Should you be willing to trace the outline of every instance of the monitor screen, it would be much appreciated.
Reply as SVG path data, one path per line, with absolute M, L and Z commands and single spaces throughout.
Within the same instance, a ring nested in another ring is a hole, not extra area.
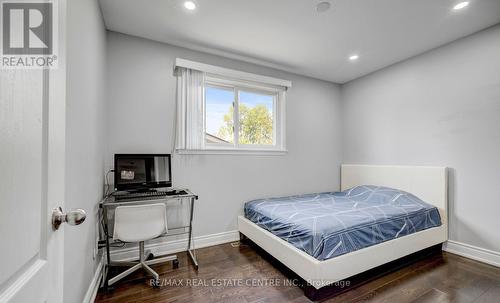
M 171 178 L 171 160 L 169 154 L 115 154 L 115 184 L 115 190 L 148 189 L 148 188 L 169 187 L 172 185 Z

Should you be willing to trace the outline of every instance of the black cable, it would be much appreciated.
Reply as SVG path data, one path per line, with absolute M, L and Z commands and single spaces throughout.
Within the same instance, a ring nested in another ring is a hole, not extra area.
M 109 173 L 114 172 L 116 171 L 113 169 L 109 169 L 111 170 L 108 170 L 105 176 L 105 185 L 106 189 L 105 193 L 105 197 L 108 197 L 111 193 L 109 192 L 110 188 L 109 178 L 108 180 Z

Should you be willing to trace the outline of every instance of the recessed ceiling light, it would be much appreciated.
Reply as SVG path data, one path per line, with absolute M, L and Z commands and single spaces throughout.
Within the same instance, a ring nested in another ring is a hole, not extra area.
M 184 7 L 189 10 L 195 10 L 196 8 L 197 7 L 195 2 L 191 1 L 185 1 L 184 3 Z
M 452 8 L 455 10 L 459 10 L 464 8 L 468 6 L 469 4 L 469 2 L 467 1 L 463 2 L 461 2 L 457 4 Z
M 321 13 L 326 11 L 331 8 L 331 3 L 327 1 L 321 1 L 323 2 L 319 2 L 316 6 L 316 10 Z
M 359 55 L 355 55 L 357 54 L 349 56 L 349 60 L 352 61 L 356 61 L 359 57 Z

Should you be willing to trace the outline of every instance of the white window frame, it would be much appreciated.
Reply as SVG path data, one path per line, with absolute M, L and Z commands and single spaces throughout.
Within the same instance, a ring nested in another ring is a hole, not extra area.
M 181 154 L 228 154 L 243 155 L 247 154 L 264 155 L 278 155 L 287 153 L 286 144 L 286 92 L 287 88 L 291 87 L 291 82 L 284 80 L 227 69 L 182 59 L 176 59 L 176 66 L 195 69 L 205 72 L 203 90 L 203 101 L 204 105 L 203 120 L 203 143 L 201 149 L 177 150 Z M 265 145 L 239 144 L 238 140 L 239 130 L 239 117 L 238 112 L 240 91 L 245 91 L 263 94 L 272 95 L 274 100 L 273 105 L 273 145 Z M 206 143 L 206 121 L 205 90 L 206 86 L 211 86 L 217 88 L 233 90 L 235 98 L 234 103 L 234 112 L 233 116 L 234 122 L 234 143 L 229 144 L 217 143 Z
M 203 150 L 214 151 L 231 151 L 236 152 L 240 151 L 253 152 L 286 152 L 284 139 L 286 135 L 285 132 L 285 121 L 286 111 L 284 99 L 285 95 L 285 91 L 279 87 L 259 84 L 243 81 L 229 79 L 216 75 L 206 75 L 204 85 L 205 86 L 229 90 L 233 92 L 234 96 L 233 104 L 234 108 L 233 117 L 234 129 L 233 133 L 234 137 L 233 139 L 234 143 L 229 144 L 217 143 L 204 143 Z M 239 143 L 239 117 L 240 91 L 248 92 L 252 92 L 273 97 L 273 145 L 268 145 L 244 144 Z M 206 134 L 206 121 L 204 121 L 204 131 Z M 204 106 L 205 110 L 204 115 L 206 119 L 206 106 Z

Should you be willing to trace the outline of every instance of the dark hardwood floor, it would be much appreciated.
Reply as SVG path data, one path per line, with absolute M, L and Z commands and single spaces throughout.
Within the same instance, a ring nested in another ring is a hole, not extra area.
M 140 272 L 116 284 L 114 289 L 107 293 L 101 290 L 97 296 L 96 302 L 179 302 L 234 302 L 238 303 L 293 302 L 311 302 L 305 297 L 302 288 L 290 284 L 297 281 L 290 280 L 270 263 L 269 258 L 250 245 L 244 245 L 233 247 L 231 243 L 197 250 L 200 267 L 198 274 L 189 263 L 185 253 L 178 254 L 180 261 L 179 269 L 173 269 L 170 264 L 153 266 L 160 274 L 163 285 L 156 289 L 149 286 L 150 281 Z M 323 302 L 404 302 L 421 303 L 466 302 L 485 303 L 500 302 L 500 269 L 495 267 L 444 252 L 441 254 L 430 256 L 394 272 L 369 282 Z

